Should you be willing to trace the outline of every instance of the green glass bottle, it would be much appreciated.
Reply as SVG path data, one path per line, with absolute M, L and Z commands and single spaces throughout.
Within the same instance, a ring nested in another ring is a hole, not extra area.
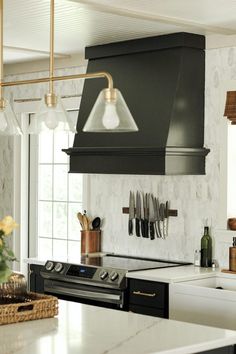
M 211 267 L 212 265 L 212 239 L 209 234 L 209 227 L 205 226 L 204 229 L 204 234 L 201 239 L 201 267 Z

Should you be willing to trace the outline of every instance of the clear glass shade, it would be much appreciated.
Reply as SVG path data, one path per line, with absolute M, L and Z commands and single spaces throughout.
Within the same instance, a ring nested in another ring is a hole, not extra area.
M 49 107 L 46 102 L 44 97 L 40 102 L 39 108 L 36 114 L 32 116 L 28 131 L 29 134 L 38 134 L 42 132 L 50 130 L 59 131 L 67 131 L 76 132 L 75 126 L 73 122 L 70 118 L 63 106 L 60 96 L 56 96 L 57 101 L 55 105 Z
M 85 125 L 83 129 L 84 132 L 134 132 L 139 130 L 130 112 L 128 107 L 125 102 L 124 99 L 119 90 L 115 89 L 103 89 L 100 93 L 96 101 Z
M 9 103 L 6 99 L 3 100 L 4 106 L 4 108 L 1 108 L 0 111 L 0 135 L 21 135 L 22 133 L 21 129 L 18 122 L 14 112 L 13 111 Z

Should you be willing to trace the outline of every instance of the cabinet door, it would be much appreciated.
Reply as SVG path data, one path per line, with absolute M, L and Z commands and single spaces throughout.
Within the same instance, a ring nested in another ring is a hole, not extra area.
M 169 301 L 168 296 L 169 291 L 168 284 L 158 282 L 146 281 L 135 279 L 130 279 L 129 284 L 129 307 L 130 311 L 156 316 L 168 318 L 168 314 L 169 310 L 168 301 Z
M 40 272 L 42 268 L 42 266 L 40 265 L 30 264 L 29 267 L 29 275 L 28 279 L 29 287 L 29 291 L 40 293 L 44 293 L 44 279 L 41 277 Z

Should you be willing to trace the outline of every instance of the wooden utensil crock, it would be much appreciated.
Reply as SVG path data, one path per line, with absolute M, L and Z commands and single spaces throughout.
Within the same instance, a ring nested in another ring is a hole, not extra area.
M 86 231 L 88 230 L 82 230 L 81 233 L 81 254 L 85 254 L 99 252 L 101 251 L 101 231 L 99 230 L 92 230 Z

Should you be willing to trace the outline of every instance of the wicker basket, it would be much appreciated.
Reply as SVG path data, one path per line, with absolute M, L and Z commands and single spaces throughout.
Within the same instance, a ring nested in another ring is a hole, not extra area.
M 53 317 L 58 314 L 58 299 L 54 296 L 28 292 L 23 301 L 21 302 L 6 304 L 0 304 L 0 325 L 14 323 L 31 320 Z

